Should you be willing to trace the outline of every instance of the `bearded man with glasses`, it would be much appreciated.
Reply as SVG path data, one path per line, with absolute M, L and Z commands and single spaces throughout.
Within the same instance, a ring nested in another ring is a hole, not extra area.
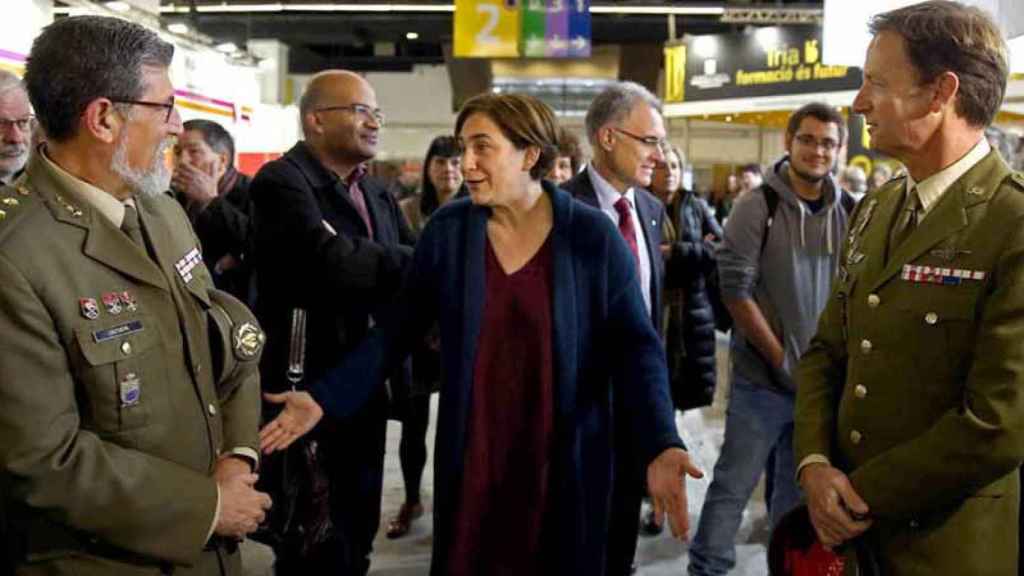
M 180 574 L 210 576 L 240 575 L 242 570 L 238 541 L 256 529 L 272 502 L 254 488 L 258 459 L 259 384 L 258 363 L 264 336 L 246 306 L 214 287 L 185 214 L 166 191 L 170 177 L 163 155 L 181 130 L 168 71 L 175 48 L 144 27 L 120 19 L 86 16 L 61 19 L 46 27 L 32 44 L 24 84 L 47 137 L 13 186 L 0 189 L 0 331 L 7 336 L 0 354 L 0 505 L 11 525 L 2 545 L 17 574 Z
M 10 184 L 22 171 L 29 157 L 32 133 L 35 127 L 35 123 L 27 93 L 20 79 L 11 72 L 0 70 L 0 182 Z
M 721 296 L 733 320 L 730 351 L 730 392 L 724 441 L 705 500 L 690 554 L 688 569 L 690 576 L 717 576 L 727 574 L 736 564 L 735 540 L 745 507 L 763 471 L 766 475 L 766 497 L 770 522 L 774 528 L 801 500 L 793 454 L 794 409 L 796 385 L 792 376 L 802 353 L 807 349 L 821 312 L 829 298 L 833 277 L 842 255 L 840 248 L 854 202 L 840 187 L 831 175 L 844 137 L 845 121 L 833 106 L 813 102 L 798 109 L 789 117 L 784 142 L 786 153 L 768 171 L 761 185 L 738 197 L 726 223 L 717 261 Z
M 295 310 L 306 311 L 304 372 L 307 380 L 319 378 L 360 342 L 387 311 L 412 254 L 415 239 L 393 197 L 382 184 L 366 176 L 368 162 L 376 156 L 384 115 L 378 108 L 375 91 L 363 78 L 349 71 L 333 70 L 314 75 L 299 102 L 304 138 L 281 158 L 262 167 L 249 187 L 256 214 L 255 248 L 258 289 L 257 314 L 270 336 L 262 368 L 268 391 L 285 391 Z M 293 504 L 318 508 L 316 515 L 329 515 L 330 528 L 321 520 L 297 519 L 324 529 L 325 538 L 313 542 L 272 518 L 270 529 L 277 559 L 276 574 L 330 574 L 361 575 L 368 572 L 373 539 L 379 526 L 388 396 L 384 387 L 359 412 L 343 420 L 325 419 L 313 433 L 317 477 L 326 476 L 328 503 L 313 504 L 312 482 L 306 482 Z M 295 482 L 283 477 L 283 458 L 270 458 L 262 476 L 270 490 L 281 492 Z M 394 386 L 409 379 L 407 369 L 391 379 Z M 299 445 L 286 458 L 305 448 Z

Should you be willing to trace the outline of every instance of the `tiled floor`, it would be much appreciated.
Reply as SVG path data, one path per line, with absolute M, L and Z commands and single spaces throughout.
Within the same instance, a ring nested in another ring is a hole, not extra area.
M 712 407 L 679 415 L 677 421 L 685 442 L 707 476 L 704 480 L 688 482 L 691 534 L 696 527 L 700 509 L 722 441 L 727 388 L 721 377 L 718 394 Z M 431 546 L 431 496 L 433 488 L 432 462 L 428 461 L 423 481 L 423 495 L 427 513 L 415 522 L 409 535 L 398 540 L 388 540 L 381 531 L 376 539 L 371 574 L 375 576 L 422 576 L 428 574 Z M 733 574 L 740 576 L 761 576 L 766 573 L 765 544 L 769 536 L 762 493 L 759 487 L 747 508 L 738 536 L 738 565 Z M 642 537 L 638 547 L 637 560 L 640 566 L 638 574 L 642 576 L 684 575 L 687 562 L 687 544 L 674 540 L 666 531 L 658 537 Z M 389 422 L 388 433 L 382 525 L 396 512 L 405 496 L 397 456 L 401 424 Z M 272 557 L 268 549 L 257 544 L 248 544 L 243 548 L 247 574 L 254 576 L 270 576 Z M 719 364 L 725 367 L 727 342 L 719 338 Z M 433 419 L 428 434 L 428 446 L 432 455 Z

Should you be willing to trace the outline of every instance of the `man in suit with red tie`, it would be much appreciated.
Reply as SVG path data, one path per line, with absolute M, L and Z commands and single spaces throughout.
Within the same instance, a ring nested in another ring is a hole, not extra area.
M 664 265 L 661 250 L 661 232 L 666 213 L 663 203 L 644 188 L 650 185 L 656 163 L 663 160 L 667 142 L 660 101 L 644 87 L 630 81 L 609 86 L 593 100 L 586 117 L 586 130 L 593 152 L 592 160 L 585 170 L 562 186 L 578 199 L 602 210 L 615 222 L 636 258 L 638 275 L 645 301 L 655 327 L 660 326 L 661 290 Z M 630 458 L 629 438 L 616 437 L 616 474 L 609 531 L 607 574 L 611 576 L 625 576 L 635 571 L 634 560 L 644 482 L 644 466 Z

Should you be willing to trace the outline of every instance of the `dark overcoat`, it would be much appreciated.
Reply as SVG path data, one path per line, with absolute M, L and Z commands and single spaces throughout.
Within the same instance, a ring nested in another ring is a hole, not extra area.
M 617 423 L 627 426 L 634 458 L 645 465 L 666 448 L 683 445 L 675 428 L 663 348 L 646 312 L 635 276 L 634 259 L 615 227 L 604 214 L 572 199 L 567 193 L 545 182 L 545 191 L 554 206 L 551 245 L 553 256 L 552 307 L 556 412 L 550 498 L 542 536 L 552 573 L 604 575 L 610 496 L 613 485 L 613 427 Z M 418 243 L 410 277 L 401 294 L 399 312 L 323 380 L 312 385 L 313 394 L 330 415 L 343 416 L 357 409 L 377 388 L 389 369 L 402 360 L 435 322 L 439 322 L 443 373 L 435 451 L 435 517 L 432 574 L 444 575 L 453 532 L 453 511 L 460 490 L 476 353 L 484 302 L 486 229 L 490 210 L 463 199 L 451 201 L 433 214 Z

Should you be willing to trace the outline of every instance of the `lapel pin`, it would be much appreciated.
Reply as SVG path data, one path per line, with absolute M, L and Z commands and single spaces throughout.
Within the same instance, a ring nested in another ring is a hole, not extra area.
M 953 261 L 957 256 L 964 255 L 970 255 L 972 251 L 966 250 L 961 250 L 952 247 L 948 248 L 938 249 L 930 251 L 931 255 L 946 261 Z
M 986 192 L 985 191 L 982 187 L 978 186 L 973 186 L 968 190 L 968 194 L 978 196 L 982 195 Z
M 102 301 L 105 307 L 111 315 L 117 315 L 121 313 L 122 309 L 120 298 L 118 294 L 114 292 L 110 292 L 102 294 Z
M 119 298 L 124 307 L 130 312 L 135 312 L 138 307 L 136 298 L 128 291 L 124 291 L 119 294 Z
M 99 317 L 99 310 L 97 302 L 94 298 L 80 298 L 79 301 L 81 314 L 87 319 L 94 320 Z

